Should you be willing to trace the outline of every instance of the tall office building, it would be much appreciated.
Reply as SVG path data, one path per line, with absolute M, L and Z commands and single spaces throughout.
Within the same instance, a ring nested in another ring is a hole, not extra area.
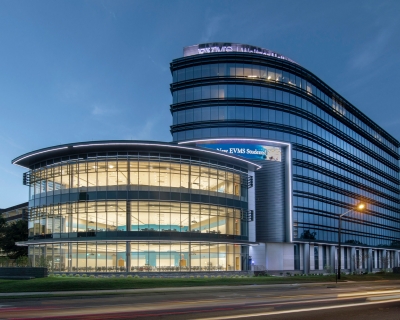
M 343 216 L 342 231 L 342 268 L 351 271 L 357 268 L 371 269 L 398 265 L 400 224 L 399 203 L 399 142 L 315 75 L 287 57 L 263 48 L 234 43 L 207 43 L 184 48 L 183 57 L 172 60 L 171 69 L 173 80 L 171 87 L 173 102 L 170 109 L 174 120 L 171 129 L 174 143 L 189 144 L 210 148 L 250 158 L 263 167 L 255 172 L 255 222 L 253 236 L 258 245 L 249 248 L 255 268 L 273 271 L 284 270 L 320 270 L 326 267 L 332 269 L 337 261 L 338 225 L 339 215 L 352 210 Z M 359 202 L 366 203 L 366 209 L 361 212 L 353 210 Z

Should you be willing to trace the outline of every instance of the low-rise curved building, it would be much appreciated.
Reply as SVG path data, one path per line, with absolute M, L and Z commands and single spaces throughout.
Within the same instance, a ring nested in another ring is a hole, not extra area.
M 13 163 L 30 169 L 24 176 L 24 183 L 30 187 L 29 212 L 29 240 L 24 244 L 29 246 L 29 255 L 34 265 L 47 263 L 54 272 L 131 272 L 152 271 L 156 272 L 187 271 L 239 271 L 249 269 L 248 248 L 250 243 L 248 229 L 251 213 L 248 209 L 248 189 L 251 185 L 252 172 L 260 167 L 250 161 L 216 151 L 161 142 L 111 141 L 100 141 L 69 144 L 47 148 L 31 152 L 14 159 Z

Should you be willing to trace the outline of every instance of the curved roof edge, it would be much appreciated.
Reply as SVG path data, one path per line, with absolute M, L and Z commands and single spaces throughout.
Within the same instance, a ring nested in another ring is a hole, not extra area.
M 254 54 L 255 57 L 274 58 L 281 61 L 283 65 L 290 66 L 295 65 L 296 68 L 307 74 L 311 78 L 314 85 L 318 85 L 319 89 L 325 92 L 325 93 L 330 92 L 330 94 L 345 104 L 345 109 L 352 113 L 391 143 L 397 148 L 400 148 L 400 141 L 361 110 L 345 98 L 324 81 L 311 71 L 298 63 L 284 56 L 277 57 L 273 55 L 263 54 L 259 54 L 259 52 L 237 51 L 224 51 L 216 49 L 210 50 L 210 52 L 196 53 L 190 53 L 190 50 L 199 50 L 199 46 L 211 45 L 216 44 L 216 45 L 223 44 L 228 44 L 230 43 L 213 42 L 211 43 L 201 44 L 184 47 L 184 56 L 172 60 L 170 64 L 172 69 L 174 63 L 178 64 L 187 60 L 188 59 L 195 59 L 202 58 L 209 55 L 215 57 L 222 53 L 225 54 Z M 253 47 L 258 49 L 269 50 L 257 47 Z M 189 50 L 187 54 L 185 54 L 185 50 Z M 254 46 L 242 45 L 252 47 Z M 281 55 L 276 53 L 274 54 Z
M 235 43 L 227 42 L 213 42 L 211 43 L 205 43 L 189 46 L 184 47 L 183 52 L 184 57 L 195 55 L 199 55 L 211 53 L 221 53 L 219 52 L 227 53 L 231 52 L 242 53 L 246 53 L 260 55 L 268 56 L 288 61 L 293 63 L 298 64 L 298 63 L 291 59 L 281 54 L 268 49 L 246 44 Z
M 59 145 L 40 149 L 26 153 L 12 160 L 12 164 L 28 168 L 32 165 L 50 158 L 66 156 L 71 154 L 96 152 L 119 151 L 132 151 L 139 150 L 164 152 L 168 151 L 183 152 L 190 155 L 209 157 L 219 160 L 246 167 L 250 170 L 258 170 L 261 166 L 245 159 L 214 150 L 204 148 L 189 146 L 184 146 L 169 142 L 151 141 L 117 140 L 105 140 L 100 141 L 95 141 L 79 142 Z

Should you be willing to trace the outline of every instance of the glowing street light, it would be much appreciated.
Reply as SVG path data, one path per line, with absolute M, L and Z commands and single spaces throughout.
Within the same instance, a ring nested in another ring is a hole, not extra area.
M 367 206 L 363 203 L 359 203 L 357 206 L 351 209 L 340 215 L 339 214 L 339 219 L 338 238 L 338 262 L 337 279 L 340 279 L 341 271 L 341 221 L 343 216 L 353 211 L 361 211 L 365 209 L 366 207 Z

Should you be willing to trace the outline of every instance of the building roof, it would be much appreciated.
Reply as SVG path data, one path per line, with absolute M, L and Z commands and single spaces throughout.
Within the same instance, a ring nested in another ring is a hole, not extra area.
M 120 151 L 133 152 L 141 151 L 154 152 L 168 152 L 189 155 L 187 156 L 204 157 L 218 161 L 226 162 L 235 165 L 248 168 L 253 171 L 262 167 L 260 165 L 243 158 L 217 151 L 204 148 L 189 146 L 184 146 L 173 143 L 153 141 L 116 140 L 106 140 L 104 141 L 97 141 L 79 142 L 54 146 L 33 151 L 22 155 L 12 160 L 12 164 L 14 164 L 28 168 L 31 168 L 33 165 L 49 159 L 77 154 Z
M 0 214 L 2 214 L 2 213 L 18 209 L 26 207 L 28 207 L 28 202 L 26 202 L 16 205 L 6 208 L 0 209 Z

